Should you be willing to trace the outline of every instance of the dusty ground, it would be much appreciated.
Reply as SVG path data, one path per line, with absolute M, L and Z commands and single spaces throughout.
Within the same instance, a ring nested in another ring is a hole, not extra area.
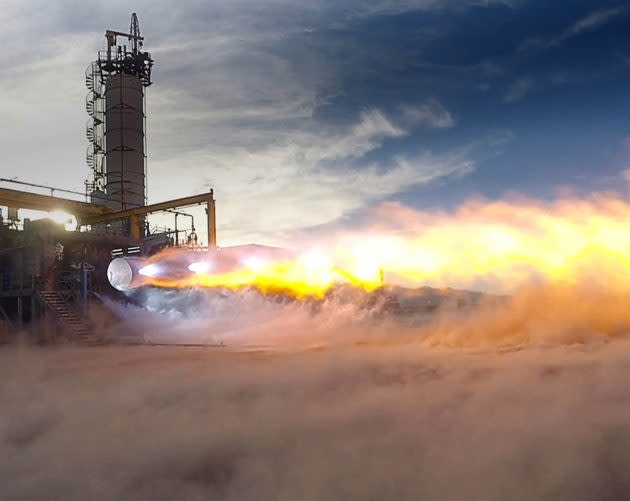
M 163 347 L 45 348 L 9 347 L 0 350 L 0 498 L 5 499 L 375 499 L 584 500 L 629 498 L 630 486 L 630 343 L 621 339 L 609 343 L 533 348 L 506 352 L 448 350 L 415 345 L 367 345 L 284 352 L 236 352 L 225 349 Z

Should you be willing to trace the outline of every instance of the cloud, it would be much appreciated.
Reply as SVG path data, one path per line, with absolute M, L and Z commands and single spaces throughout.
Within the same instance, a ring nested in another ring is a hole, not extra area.
M 355 123 L 342 129 L 336 128 L 315 127 L 284 134 L 282 139 L 257 149 L 232 147 L 218 151 L 189 153 L 179 159 L 186 164 L 192 179 L 204 179 L 211 185 L 219 188 L 221 219 L 220 231 L 224 242 L 236 242 L 243 238 L 270 243 L 283 243 L 301 229 L 333 222 L 348 213 L 411 188 L 451 176 L 465 175 L 474 169 L 474 163 L 466 152 L 436 155 L 430 153 L 404 154 L 368 161 L 363 157 L 377 152 L 386 141 L 393 141 L 408 134 L 407 130 L 396 124 L 381 111 L 373 109 L 362 112 Z M 156 177 L 166 184 L 163 189 L 170 185 L 170 162 L 158 161 L 154 164 Z M 180 181 L 179 188 L 185 191 L 194 187 Z
M 588 31 L 593 31 L 600 28 L 614 19 L 626 13 L 628 8 L 621 6 L 619 7 L 599 10 L 591 13 L 584 17 L 579 19 L 570 26 L 565 29 L 561 34 L 550 38 L 529 38 L 523 41 L 518 48 L 518 52 L 523 52 L 528 50 L 545 49 L 560 45 L 567 40 Z
M 524 77 L 512 83 L 508 89 L 506 94 L 503 100 L 507 103 L 511 103 L 519 101 L 525 97 L 534 87 L 535 83 L 535 79 L 528 77 Z
M 585 17 L 577 20 L 567 33 L 566 37 L 577 35 L 585 31 L 590 31 L 598 28 L 606 24 L 614 18 L 626 12 L 627 8 L 625 7 L 618 7 L 609 9 L 597 11 L 590 14 Z
M 397 138 L 406 135 L 406 131 L 392 124 L 390 120 L 379 110 L 374 109 L 362 113 L 358 122 L 352 127 L 347 135 L 336 139 L 332 139 L 326 147 L 321 149 L 321 154 L 317 155 L 321 160 L 330 160 L 346 158 L 359 157 L 379 146 L 384 139 L 389 138 Z
M 455 126 L 456 122 L 452 114 L 446 109 L 442 105 L 438 100 L 431 98 L 420 104 L 416 105 L 408 105 L 403 108 L 403 116 L 409 123 L 422 125 L 429 128 L 450 128 Z

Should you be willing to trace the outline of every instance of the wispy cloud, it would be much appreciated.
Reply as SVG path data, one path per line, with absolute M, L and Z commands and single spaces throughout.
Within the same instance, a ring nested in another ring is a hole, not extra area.
M 409 123 L 422 125 L 429 128 L 451 128 L 457 123 L 452 114 L 436 99 L 431 98 L 420 104 L 410 105 L 403 107 L 403 116 Z
M 577 20 L 560 34 L 556 36 L 548 38 L 540 38 L 534 37 L 524 40 L 518 47 L 519 52 L 538 49 L 544 49 L 560 45 L 567 40 L 588 31 L 593 31 L 600 28 L 614 19 L 626 13 L 629 9 L 623 5 L 615 8 L 604 9 L 593 12 Z
M 612 19 L 626 12 L 627 8 L 625 7 L 616 7 L 618 8 L 613 8 L 594 12 L 585 17 L 578 20 L 569 30 L 565 37 L 573 36 L 585 31 L 588 31 L 596 29 L 605 24 Z
M 194 190 L 201 178 L 220 189 L 221 225 L 222 240 L 236 242 L 245 238 L 270 243 L 279 243 L 289 238 L 301 229 L 331 223 L 342 218 L 347 214 L 404 191 L 448 177 L 466 175 L 474 170 L 474 163 L 466 152 L 436 155 L 428 152 L 413 154 L 399 154 L 392 158 L 386 156 L 379 160 L 365 161 L 366 155 L 377 152 L 387 141 L 394 141 L 408 134 L 408 129 L 396 124 L 380 110 L 372 109 L 359 114 L 355 123 L 342 129 L 320 127 L 283 134 L 283 139 L 255 149 L 241 147 L 190 153 L 179 157 L 179 161 L 187 165 L 188 177 L 178 182 L 178 188 L 187 191 Z M 152 188 L 161 190 L 173 185 L 168 181 L 171 162 L 157 160 L 152 165 L 158 181 Z
M 504 102 L 509 103 L 513 103 L 521 100 L 534 88 L 535 84 L 535 80 L 530 77 L 524 77 L 513 82 L 508 89 L 506 94 L 504 97 Z

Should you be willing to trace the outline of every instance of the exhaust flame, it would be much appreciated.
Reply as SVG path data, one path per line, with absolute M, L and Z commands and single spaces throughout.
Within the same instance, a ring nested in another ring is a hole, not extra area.
M 350 271 L 336 266 L 323 254 L 308 254 L 294 261 L 264 261 L 254 258 L 249 258 L 239 268 L 223 273 L 212 273 L 213 267 L 212 262 L 202 261 L 193 263 L 187 268 L 195 274 L 185 278 L 168 278 L 160 276 L 147 277 L 146 283 L 154 286 L 166 288 L 185 288 L 189 287 L 212 288 L 225 288 L 233 290 L 254 287 L 264 293 L 275 294 L 284 293 L 297 298 L 314 297 L 322 298 L 332 286 L 339 283 L 350 283 L 369 291 L 378 288 L 381 284 L 377 275 L 372 276 L 354 274 Z
M 138 272 L 141 275 L 147 277 L 154 277 L 160 273 L 160 267 L 156 264 L 151 263 L 139 269 Z
M 477 201 L 466 204 L 454 212 L 420 212 L 394 204 L 385 204 L 378 208 L 370 225 L 362 230 L 346 234 L 301 253 L 292 259 L 262 260 L 252 257 L 229 271 L 210 270 L 201 265 L 190 266 L 194 275 L 175 278 L 160 275 L 146 278 L 151 285 L 170 288 L 201 287 L 237 289 L 254 287 L 265 293 L 288 293 L 298 298 L 310 296 L 321 297 L 335 284 L 346 283 L 371 291 L 381 286 L 383 269 L 390 284 L 428 285 L 472 288 L 495 292 L 510 292 L 530 283 L 573 285 L 586 283 L 618 291 L 630 291 L 630 206 L 617 195 L 599 193 L 586 199 L 564 198 L 552 203 L 525 199 L 493 202 Z M 159 262 L 162 257 L 156 256 L 152 262 Z
M 196 273 L 209 273 L 213 268 L 212 262 L 208 261 L 201 261 L 192 263 L 188 267 L 189 271 Z

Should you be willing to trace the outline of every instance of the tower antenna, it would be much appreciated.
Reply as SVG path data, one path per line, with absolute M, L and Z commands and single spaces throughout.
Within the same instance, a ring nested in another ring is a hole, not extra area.
M 130 32 L 132 43 L 133 52 L 138 52 L 138 42 L 140 43 L 140 47 L 142 47 L 142 39 L 140 34 L 140 30 L 139 21 L 137 16 L 135 12 L 131 16 L 130 28 Z

